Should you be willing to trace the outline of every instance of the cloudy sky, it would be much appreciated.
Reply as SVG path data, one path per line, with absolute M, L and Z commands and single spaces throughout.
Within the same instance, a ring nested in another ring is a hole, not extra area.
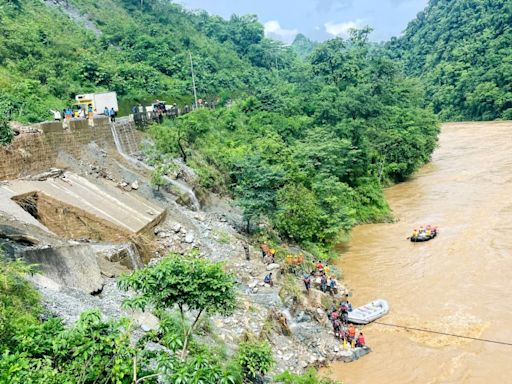
M 398 36 L 405 28 L 410 20 L 427 5 L 428 0 L 176 0 L 189 9 L 204 9 L 211 13 L 227 18 L 232 14 L 256 14 L 265 26 L 267 36 L 289 43 L 293 41 L 294 36 L 299 32 L 315 40 L 321 41 L 334 36 L 345 36 L 349 29 L 368 25 L 373 28 L 374 32 L 371 37 L 374 41 L 388 40 L 391 36 Z

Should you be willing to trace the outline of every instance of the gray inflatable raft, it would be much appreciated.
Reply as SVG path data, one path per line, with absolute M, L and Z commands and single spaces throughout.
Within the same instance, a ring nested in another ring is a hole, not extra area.
M 367 324 L 378 319 L 383 316 L 389 312 L 389 305 L 387 301 L 382 299 L 378 299 L 367 304 L 363 306 L 356 308 L 348 314 L 348 321 L 355 324 Z

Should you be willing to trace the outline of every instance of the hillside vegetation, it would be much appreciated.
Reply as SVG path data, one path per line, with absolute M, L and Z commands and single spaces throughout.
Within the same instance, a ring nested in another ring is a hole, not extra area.
M 408 74 L 422 78 L 426 88 L 427 102 L 443 120 L 490 120 L 498 118 L 512 119 L 512 0 L 431 0 L 427 8 L 418 14 L 417 18 L 410 23 L 403 37 L 391 41 L 389 46 L 393 55 L 403 60 Z
M 0 53 L 2 92 L 0 103 L 11 119 L 27 122 L 45 119 L 50 107 L 62 108 L 76 92 L 115 90 L 124 101 L 161 99 L 191 103 L 190 54 L 194 60 L 199 97 L 216 100 L 221 107 L 214 110 L 201 110 L 162 125 L 155 125 L 151 131 L 155 144 L 151 156 L 153 162 L 160 165 L 179 155 L 197 171 L 205 188 L 234 196 L 243 210 L 248 230 L 263 218 L 267 218 L 282 236 L 313 248 L 317 245 L 329 248 L 356 223 L 388 219 L 389 211 L 382 194 L 382 187 L 390 182 L 402 181 L 428 160 L 436 145 L 438 127 L 434 115 L 421 107 L 423 94 L 419 83 L 403 74 L 397 64 L 386 57 L 385 52 L 368 44 L 368 30 L 354 31 L 349 40 L 334 39 L 317 46 L 305 60 L 299 60 L 293 50 L 264 37 L 263 27 L 254 16 L 233 16 L 228 21 L 200 12 L 193 13 L 164 0 L 69 0 L 67 8 L 58 1 L 17 0 L 0 7 Z

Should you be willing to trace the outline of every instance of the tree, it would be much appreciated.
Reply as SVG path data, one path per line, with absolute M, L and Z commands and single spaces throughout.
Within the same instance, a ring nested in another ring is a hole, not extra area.
M 159 164 L 153 171 L 152 170 L 150 183 L 152 187 L 156 187 L 158 191 L 159 190 L 161 186 L 165 186 L 166 185 L 165 174 L 165 170 L 163 166 Z
M 183 328 L 183 345 L 180 358 L 184 361 L 188 352 L 189 340 L 204 313 L 228 315 L 234 311 L 236 303 L 234 276 L 225 272 L 222 264 L 215 264 L 207 260 L 175 254 L 171 254 L 155 265 L 136 271 L 130 275 L 124 276 L 119 280 L 119 287 L 124 290 L 133 289 L 138 295 L 125 301 L 126 307 L 142 309 L 153 308 L 159 311 L 167 311 L 177 307 L 179 312 Z M 191 315 L 193 320 L 191 325 L 186 324 L 186 313 Z
M 244 157 L 241 162 L 235 165 L 234 169 L 230 172 L 234 182 L 235 190 L 235 194 L 238 204 L 242 207 L 245 221 L 247 233 L 250 233 L 251 222 L 261 216 L 274 214 L 276 207 L 275 199 L 277 190 L 286 183 L 285 171 L 282 166 L 269 164 L 256 155 Z
M 267 341 L 247 340 L 249 341 L 242 342 L 239 347 L 238 357 L 238 361 L 246 378 L 252 382 L 259 376 L 265 375 L 272 367 L 274 363 L 271 347 Z
M 317 204 L 316 195 L 302 185 L 289 184 L 280 190 L 277 195 L 277 201 L 278 209 L 276 215 L 276 226 L 284 234 L 297 241 L 313 241 L 320 230 L 319 219 L 321 212 Z
M 8 98 L 0 97 L 0 145 L 5 145 L 11 142 L 14 135 L 13 132 L 9 126 L 9 122 L 11 113 L 13 109 L 12 102 Z

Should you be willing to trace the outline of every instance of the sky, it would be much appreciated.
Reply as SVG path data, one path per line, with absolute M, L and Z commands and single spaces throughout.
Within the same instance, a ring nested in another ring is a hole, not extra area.
M 256 14 L 265 27 L 265 32 L 268 37 L 282 41 L 286 43 L 291 43 L 297 33 L 302 33 L 315 41 L 322 41 L 337 36 L 346 37 L 348 32 L 351 28 L 369 26 L 375 29 L 370 38 L 374 41 L 387 41 L 393 36 L 399 36 L 416 14 L 427 6 L 428 0 L 177 0 L 177 2 L 192 10 L 203 9 L 213 14 L 228 18 L 233 14 Z

